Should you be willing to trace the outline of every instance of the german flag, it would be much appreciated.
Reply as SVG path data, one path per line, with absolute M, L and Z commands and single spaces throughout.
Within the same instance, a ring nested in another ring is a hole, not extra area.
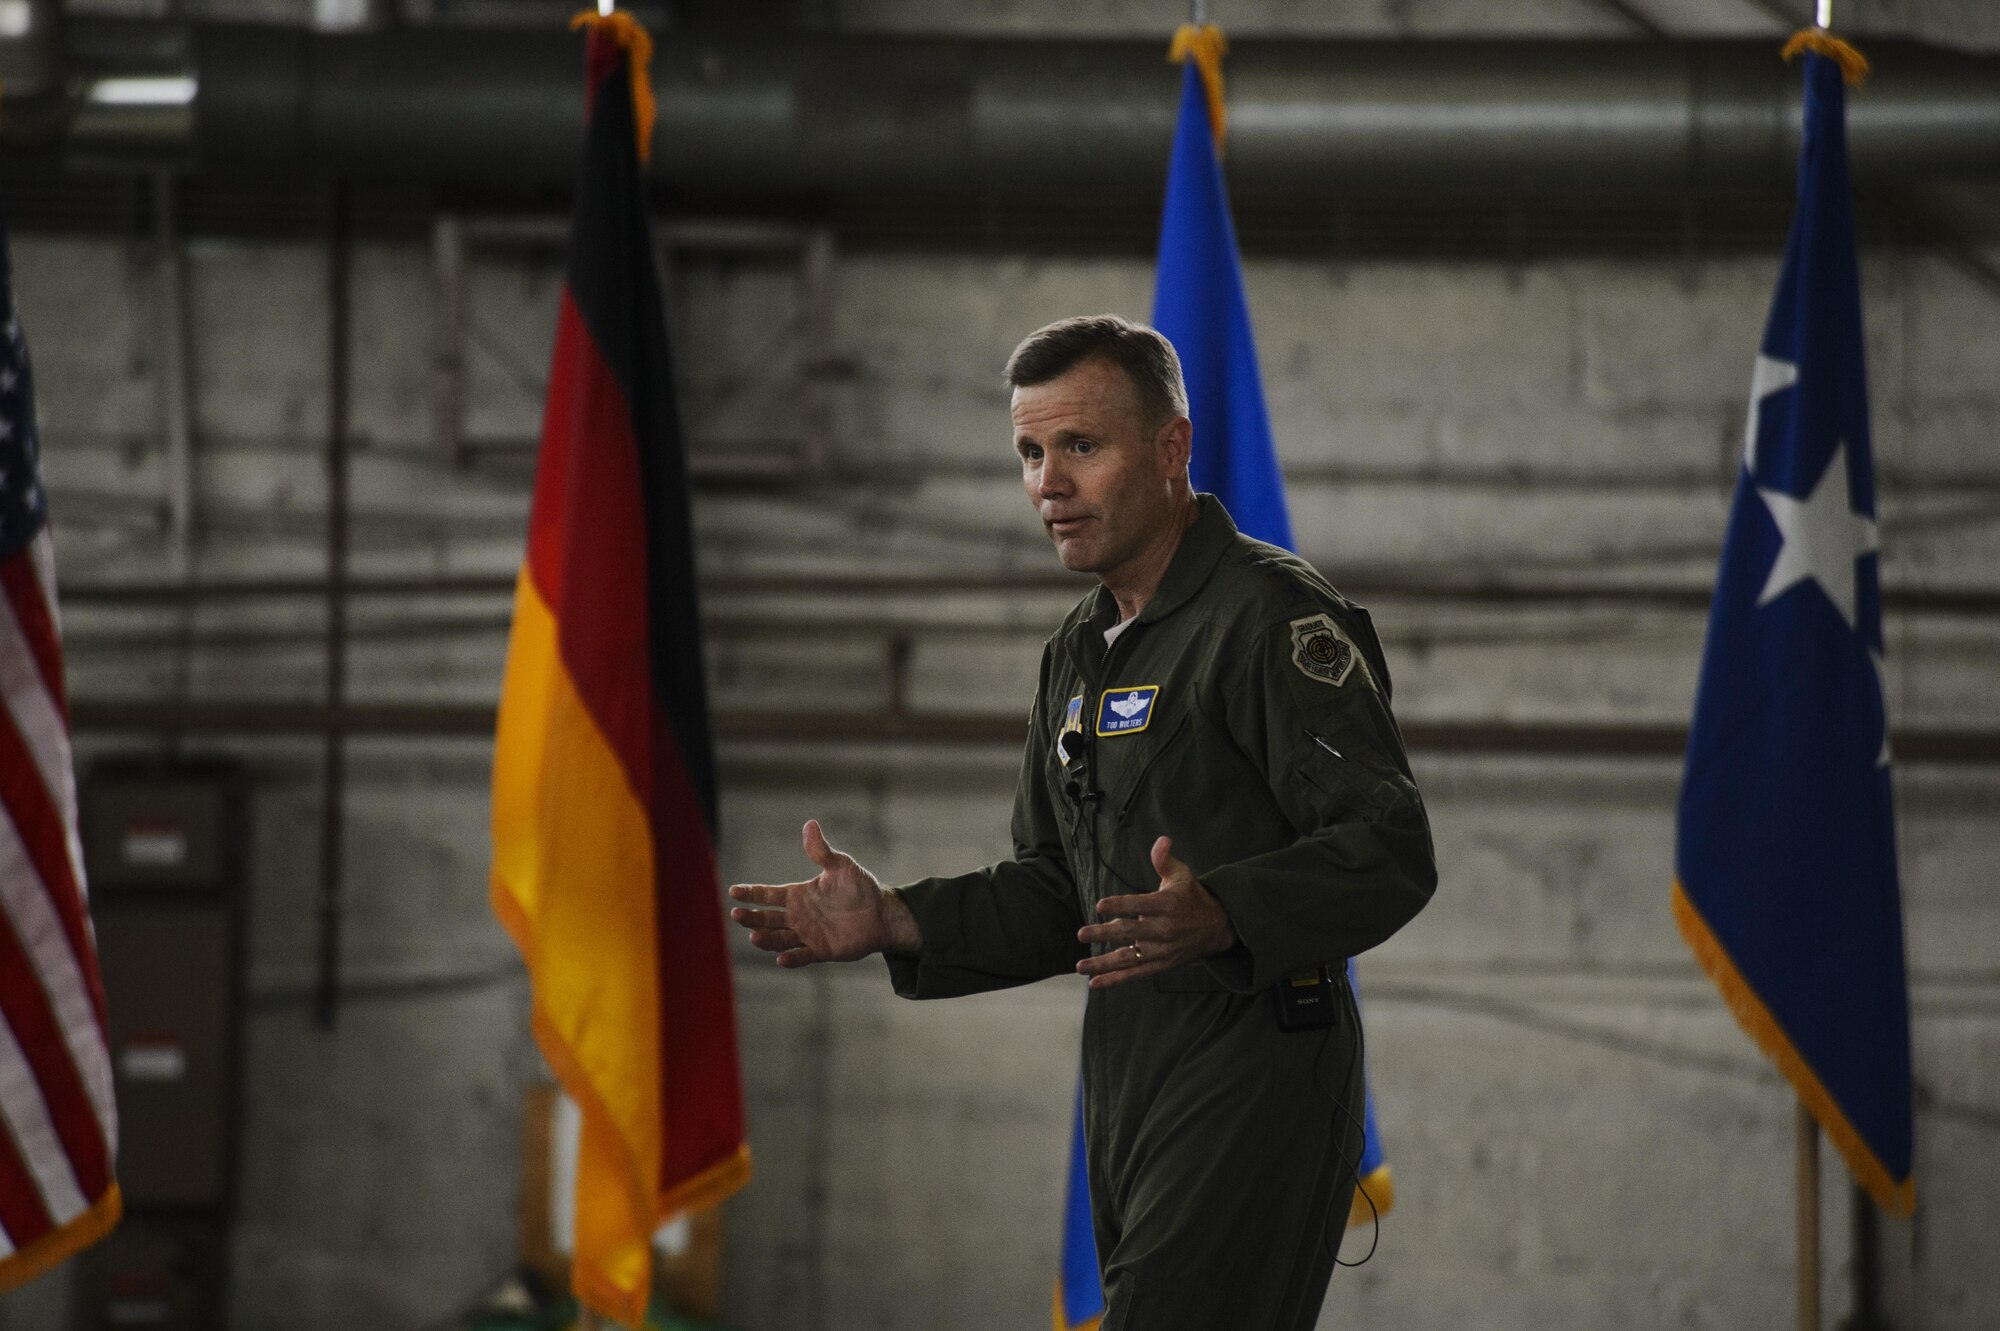
M 532 979 L 534 1034 L 560 1082 L 582 1111 L 572 1286 L 584 1304 L 627 1325 L 642 1325 L 651 1287 L 651 1235 L 666 1217 L 726 1197 L 749 1178 L 732 995 L 715 860 L 716 788 L 697 609 L 685 462 L 640 170 L 650 132 L 649 37 L 627 16 L 586 14 L 588 127 L 544 418 L 524 565 L 520 572 L 498 724 L 494 771 L 492 905 L 522 951 Z

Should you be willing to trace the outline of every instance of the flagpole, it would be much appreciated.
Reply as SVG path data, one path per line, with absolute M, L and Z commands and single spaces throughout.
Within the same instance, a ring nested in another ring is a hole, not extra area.
M 1802 1098 L 1795 1106 L 1796 1168 L 1796 1211 L 1797 1247 L 1795 1299 L 1798 1331 L 1820 1331 L 1820 1234 L 1819 1127 Z M 1832 0 L 1816 0 L 1816 26 L 1822 33 L 1830 29 Z
M 1829 29 L 1831 25 L 1831 18 L 1832 0 L 1817 0 L 1816 26 L 1823 30 Z
M 1796 1293 L 1798 1331 L 1820 1331 L 1819 1134 L 1817 1123 L 1801 1099 L 1796 1105 L 1796 1174 L 1797 1278 Z
M 573 1331 L 605 1331 L 607 1324 L 596 1310 L 579 1300 L 577 1319 Z M 613 12 L 615 5 L 614 0 L 596 0 L 596 6 L 599 16 L 608 18 Z

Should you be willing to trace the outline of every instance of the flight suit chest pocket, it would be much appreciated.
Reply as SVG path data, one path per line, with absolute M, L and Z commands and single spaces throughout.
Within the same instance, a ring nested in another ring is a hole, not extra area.
M 1102 738 L 1097 741 L 1105 774 L 1105 786 L 1112 797 L 1112 807 L 1118 823 L 1123 824 L 1147 797 L 1148 782 L 1161 778 L 1167 763 L 1189 734 L 1192 713 L 1184 708 L 1176 715 L 1160 717 L 1146 734 Z

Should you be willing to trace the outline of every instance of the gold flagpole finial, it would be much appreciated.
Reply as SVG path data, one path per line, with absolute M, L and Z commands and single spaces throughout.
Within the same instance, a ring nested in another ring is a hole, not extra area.
M 1811 51 L 1834 61 L 1840 68 L 1844 82 L 1850 86 L 1860 86 L 1868 76 L 1870 68 L 1868 61 L 1855 47 L 1832 35 L 1830 31 L 1832 0 L 1817 0 L 1815 26 L 1795 32 L 1782 49 L 1781 57 L 1788 62 L 1802 51 Z
M 572 16 L 569 29 L 589 28 L 600 30 L 625 50 L 629 69 L 638 153 L 641 164 L 649 161 L 656 107 L 650 80 L 650 61 L 653 51 L 653 43 L 649 33 L 630 13 L 613 11 L 613 0 L 597 0 L 597 11 L 583 10 Z
M 1222 60 L 1227 50 L 1227 41 L 1219 26 L 1203 23 L 1189 23 L 1181 26 L 1174 35 L 1168 57 L 1171 62 L 1184 63 L 1192 59 L 1202 79 L 1207 98 L 1211 128 L 1217 152 L 1221 153 L 1226 131 L 1226 106 L 1224 96 Z M 1197 13 L 1204 7 L 1196 4 Z
M 1783 60 L 1790 61 L 1803 51 L 1809 51 L 1823 56 L 1835 62 L 1840 68 L 1844 82 L 1850 86 L 1861 86 L 1870 72 L 1869 62 L 1859 50 L 1821 27 L 1812 27 L 1795 32 L 1780 51 Z

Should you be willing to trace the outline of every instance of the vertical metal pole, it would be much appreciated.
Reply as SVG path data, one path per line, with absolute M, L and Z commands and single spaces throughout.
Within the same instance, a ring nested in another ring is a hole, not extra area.
M 1697 201 L 1692 192 L 1684 192 L 1680 202 L 1681 224 L 1681 266 L 1680 284 L 1683 290 L 1691 293 L 1699 289 L 1701 274 L 1699 216 Z
M 457 216 L 440 212 L 433 222 L 434 316 L 432 362 L 433 433 L 440 455 L 453 466 L 465 466 L 470 460 L 464 437 L 465 383 L 464 320 L 465 300 L 465 247 L 463 223 Z
M 1816 25 L 1823 30 L 1830 28 L 1831 24 L 1831 0 L 1818 0 L 1817 6 Z
M 1874 1203 L 1862 1186 L 1857 1183 L 1852 1186 L 1853 1228 L 1853 1300 L 1850 1315 L 1839 1324 L 1839 1331 L 1892 1331 L 1881 1311 L 1881 1267 L 1879 1247 L 1879 1217 Z
M 826 1324 L 826 1290 L 829 1269 L 827 1220 L 833 1148 L 832 1137 L 833 1024 L 831 1016 L 834 998 L 829 967 L 817 965 L 808 975 L 811 1012 L 802 1034 L 797 1071 L 808 1115 L 802 1154 L 806 1180 L 801 1204 L 806 1240 L 806 1269 L 800 1292 L 804 1305 L 795 1324 L 807 1331 L 824 1331 Z
M 1802 1100 L 1795 1109 L 1797 1149 L 1796 1169 L 1797 1281 L 1796 1290 L 1798 1331 L 1820 1331 L 1820 1260 L 1819 1221 L 1820 1203 L 1818 1149 L 1819 1138 L 1817 1124 Z
M 185 263 L 179 227 L 174 177 L 167 171 L 154 173 L 151 194 L 157 269 L 155 338 L 158 403 L 164 458 L 169 576 L 184 585 L 193 578 L 194 481 L 192 403 Z M 184 702 L 190 694 L 194 604 L 188 598 L 177 611 L 173 693 Z
M 158 266 L 156 341 L 159 404 L 165 454 L 167 516 L 174 575 L 185 580 L 189 572 L 193 499 L 190 405 L 185 283 L 173 177 L 164 171 L 153 174 L 151 195 Z
M 351 320 L 349 206 L 345 182 L 335 181 L 331 192 L 328 246 L 329 349 L 328 361 L 326 685 L 327 725 L 324 742 L 320 877 L 318 900 L 318 968 L 315 1015 L 322 1030 L 333 1027 L 339 1003 L 344 823 L 344 711 L 349 493 L 350 324 Z
M 801 258 L 801 366 L 804 426 L 804 468 L 811 474 L 823 471 L 831 456 L 832 412 L 828 385 L 833 363 L 834 239 L 832 227 L 814 227 L 807 236 Z

